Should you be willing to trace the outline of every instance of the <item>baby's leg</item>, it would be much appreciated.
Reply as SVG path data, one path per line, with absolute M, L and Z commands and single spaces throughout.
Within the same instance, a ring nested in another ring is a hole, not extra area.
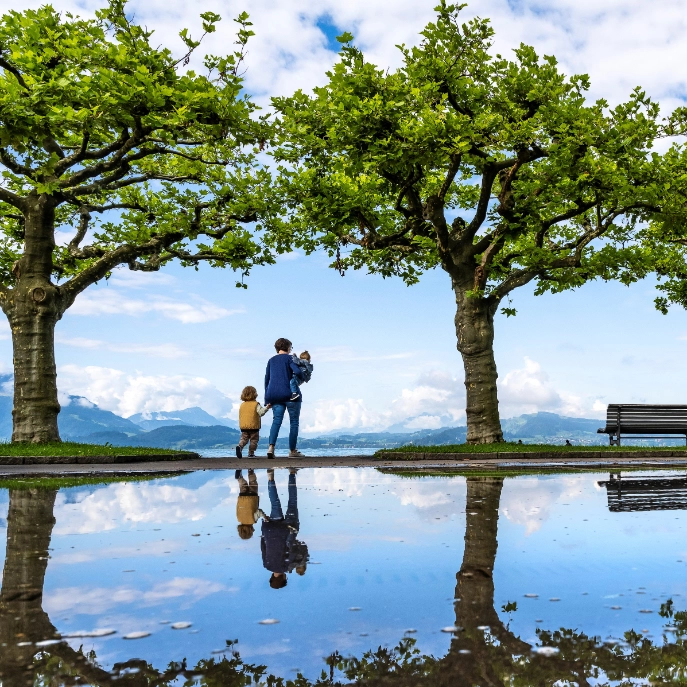
M 299 387 L 298 382 L 295 376 L 291 378 L 289 385 L 290 385 L 290 389 L 292 394 L 299 394 Z

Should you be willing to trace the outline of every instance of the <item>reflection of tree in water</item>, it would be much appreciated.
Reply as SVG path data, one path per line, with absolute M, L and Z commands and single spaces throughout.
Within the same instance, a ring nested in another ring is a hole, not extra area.
M 661 612 L 676 627 L 675 642 L 658 644 L 631 631 L 626 633 L 624 647 L 608 645 L 577 631 L 538 632 L 539 644 L 559 650 L 550 657 L 533 652 L 533 647 L 510 632 L 495 610 L 493 572 L 497 549 L 498 510 L 503 481 L 499 478 L 468 478 L 467 483 L 465 552 L 456 585 L 456 626 L 463 629 L 455 633 L 447 655 L 439 659 L 422 655 L 415 649 L 413 640 L 403 639 L 395 649 L 382 648 L 359 657 L 344 658 L 336 654 L 326 661 L 330 668 L 314 681 L 300 676 L 293 681 L 269 675 L 265 666 L 244 664 L 231 645 L 224 656 L 204 659 L 191 668 L 182 661 L 158 670 L 139 658 L 116 664 L 110 672 L 98 666 L 95 654 L 72 649 L 65 641 L 39 646 L 35 643 L 59 639 L 59 634 L 42 607 L 43 588 L 54 520 L 53 510 L 57 489 L 14 489 L 10 491 L 6 556 L 0 593 L 0 680 L 3 687 L 32 687 L 36 685 L 77 685 L 86 684 L 129 687 L 163 687 L 170 685 L 221 687 L 236 687 L 258 683 L 272 687 L 321 687 L 348 682 L 369 687 L 425 685 L 435 687 L 484 687 L 613 684 L 684 684 L 687 677 L 687 613 L 675 613 L 670 602 L 664 605 Z

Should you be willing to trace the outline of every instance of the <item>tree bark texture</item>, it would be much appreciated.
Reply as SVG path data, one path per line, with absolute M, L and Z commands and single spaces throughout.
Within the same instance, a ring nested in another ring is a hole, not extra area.
M 48 196 L 29 197 L 25 220 L 25 239 L 24 254 L 13 267 L 16 283 L 13 289 L 5 294 L 3 309 L 8 318 L 12 333 L 14 377 L 13 442 L 37 442 L 60 441 L 57 419 L 60 408 L 58 401 L 54 344 L 54 329 L 64 310 L 59 289 L 51 281 L 54 240 L 54 208 Z
M 38 650 L 33 644 L 39 641 L 55 638 L 59 635 L 42 607 L 45 574 L 48 564 L 50 541 L 55 522 L 53 510 L 57 489 L 12 489 L 10 493 L 10 499 L 7 523 L 7 542 L 0 597 L 0 676 L 2 684 L 12 687 L 30 687 L 34 686 L 33 658 Z M 30 644 L 20 646 L 24 641 Z
M 454 290 L 457 308 L 455 319 L 458 349 L 461 354 L 465 370 L 467 443 L 474 444 L 503 442 L 503 434 L 500 421 L 497 390 L 497 372 L 493 349 L 494 335 L 494 317 L 497 304 L 488 299 L 477 296 L 468 296 L 468 290 L 454 281 Z

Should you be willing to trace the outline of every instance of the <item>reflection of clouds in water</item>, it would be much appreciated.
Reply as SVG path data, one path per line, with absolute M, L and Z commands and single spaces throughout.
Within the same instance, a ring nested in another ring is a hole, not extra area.
M 62 564 L 64 565 L 79 564 L 103 559 L 105 555 L 110 558 L 122 558 L 156 556 L 177 551 L 183 546 L 181 541 L 166 540 L 162 541 L 147 541 L 143 550 L 139 547 L 107 547 L 106 551 L 99 549 L 95 549 L 51 554 L 51 566 Z
M 550 479 L 538 477 L 529 477 L 504 480 L 504 485 L 501 498 L 501 511 L 510 522 L 526 527 L 526 537 L 539 530 L 543 522 L 549 519 L 554 505 L 558 502 L 574 498 L 579 499 L 580 492 L 589 480 L 588 476 L 560 476 L 555 479 Z
M 393 481 L 391 477 L 375 471 L 351 468 L 323 469 L 319 468 L 308 475 L 299 475 L 298 480 L 300 486 L 311 486 L 328 495 L 347 496 L 363 496 L 364 488 L 374 485 L 386 485 Z
M 51 591 L 44 596 L 44 608 L 48 614 L 74 610 L 80 614 L 97 615 L 123 604 L 137 603 L 142 606 L 153 606 L 161 603 L 168 599 L 184 597 L 190 604 L 211 594 L 223 591 L 238 591 L 234 588 L 227 588 L 220 583 L 194 578 L 175 578 L 170 581 L 157 584 L 147 592 L 133 587 L 97 588 L 86 589 L 82 587 L 60 588 Z
M 392 493 L 398 497 L 402 506 L 413 506 L 420 517 L 426 520 L 464 513 L 465 497 L 465 477 L 451 478 L 433 479 L 427 480 L 411 479 L 400 481 L 396 481 Z
M 136 523 L 171 523 L 201 520 L 229 494 L 231 485 L 224 479 L 216 479 L 194 489 L 168 484 L 136 483 L 115 483 L 88 493 L 79 494 L 76 502 L 68 503 L 62 492 L 58 493 L 55 506 L 56 534 L 81 534 L 105 531 L 117 528 L 125 521 Z

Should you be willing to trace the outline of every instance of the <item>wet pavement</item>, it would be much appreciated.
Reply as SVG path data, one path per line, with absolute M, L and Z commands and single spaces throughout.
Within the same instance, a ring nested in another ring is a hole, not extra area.
M 3 685 L 65 684 L 248 684 L 274 677 L 307 685 L 337 683 L 423 685 L 681 684 L 687 670 L 687 605 L 686 474 L 676 471 L 531 475 L 509 477 L 381 471 L 373 468 L 320 468 L 299 470 L 277 469 L 271 485 L 266 471 L 202 471 L 179 475 L 113 477 L 112 483 L 37 487 L 33 481 L 16 480 L 0 491 L 0 542 L 6 543 L 0 603 L 0 675 Z

